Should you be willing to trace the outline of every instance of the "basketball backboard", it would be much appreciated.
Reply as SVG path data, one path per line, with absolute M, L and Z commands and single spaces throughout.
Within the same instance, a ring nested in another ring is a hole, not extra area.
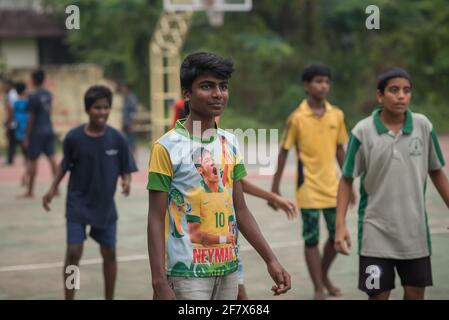
M 164 9 L 167 11 L 205 11 L 208 7 L 212 7 L 214 11 L 250 11 L 252 8 L 252 0 L 164 0 Z

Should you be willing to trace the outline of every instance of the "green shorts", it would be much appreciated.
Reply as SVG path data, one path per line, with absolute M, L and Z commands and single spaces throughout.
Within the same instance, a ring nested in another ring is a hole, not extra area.
M 301 213 L 303 224 L 303 236 L 305 243 L 306 247 L 313 247 L 319 244 L 319 225 L 320 211 L 322 211 L 325 219 L 328 232 L 329 236 L 329 240 L 333 242 L 335 238 L 335 230 L 336 212 L 336 208 L 328 208 L 324 209 L 301 209 Z

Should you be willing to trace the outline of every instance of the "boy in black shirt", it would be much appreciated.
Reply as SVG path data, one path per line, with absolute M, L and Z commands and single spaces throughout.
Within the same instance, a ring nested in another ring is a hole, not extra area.
M 32 73 L 32 81 L 35 91 L 30 95 L 27 108 L 29 115 L 26 127 L 26 132 L 23 141 L 23 147 L 27 150 L 28 166 L 28 181 L 26 193 L 19 197 L 28 198 L 32 198 L 34 194 L 34 186 L 37 169 L 37 162 L 41 154 L 44 153 L 49 162 L 54 177 L 57 169 L 56 159 L 54 155 L 55 151 L 55 140 L 51 117 L 52 109 L 52 94 L 44 88 L 45 73 L 41 70 L 37 70 Z
M 69 131 L 64 140 L 63 146 L 64 157 L 49 191 L 43 198 L 43 205 L 46 210 L 50 210 L 49 204 L 56 193 L 59 184 L 67 171 L 71 172 L 67 195 L 66 209 L 67 227 L 67 248 L 64 271 L 69 265 L 78 265 L 82 254 L 83 242 L 86 238 L 86 226 L 90 225 L 90 236 L 100 244 L 104 263 L 103 268 L 105 283 L 105 299 L 113 299 L 117 268 L 115 248 L 116 244 L 116 227 L 117 215 L 114 198 L 118 177 L 121 177 L 122 192 L 126 197 L 130 192 L 131 173 L 137 171 L 135 163 L 125 138 L 120 132 L 106 124 L 112 104 L 112 92 L 104 86 L 92 86 L 87 91 L 84 98 L 86 112 L 90 121 Z M 74 290 L 65 287 L 65 299 L 74 299 Z M 64 281 L 69 276 L 64 272 Z

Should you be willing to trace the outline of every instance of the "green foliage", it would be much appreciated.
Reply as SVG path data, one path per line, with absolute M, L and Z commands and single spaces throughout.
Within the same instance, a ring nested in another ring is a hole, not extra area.
M 149 100 L 148 95 L 149 88 L 148 45 L 161 10 L 161 0 L 45 0 L 47 8 L 55 13 L 57 19 L 66 19 L 65 7 L 71 4 L 77 5 L 80 10 L 80 30 L 67 30 L 67 40 L 70 46 L 70 51 L 78 61 L 98 64 L 104 67 L 105 76 L 113 79 L 120 83 L 130 83 L 143 103 L 147 105 Z
M 369 114 L 376 104 L 375 95 L 376 77 L 383 69 L 394 66 L 405 67 L 413 75 L 413 106 L 421 106 L 413 109 L 428 114 L 439 132 L 449 132 L 449 124 L 446 105 L 446 91 L 449 85 L 449 7 L 446 0 L 423 1 L 417 0 L 259 0 L 253 2 L 255 8 L 249 13 L 225 13 L 225 26 L 218 28 L 209 27 L 204 13 L 196 13 L 184 50 L 184 56 L 192 51 L 209 50 L 235 59 L 236 70 L 231 82 L 230 106 L 222 118 L 223 124 L 231 127 L 282 127 L 286 118 L 305 96 L 299 76 L 304 66 L 311 61 L 320 61 L 329 65 L 333 72 L 332 92 L 328 100 L 344 109 L 349 129 L 363 117 Z M 80 61 L 99 63 L 105 67 L 106 74 L 114 79 L 130 81 L 138 87 L 137 93 L 142 101 L 148 103 L 148 43 L 162 6 L 160 0 L 101 0 L 47 0 L 48 4 L 61 8 L 68 3 L 80 5 L 82 30 L 68 32 L 68 40 L 74 53 Z M 365 26 L 366 15 L 365 8 L 372 3 L 380 8 L 380 30 L 367 30 Z

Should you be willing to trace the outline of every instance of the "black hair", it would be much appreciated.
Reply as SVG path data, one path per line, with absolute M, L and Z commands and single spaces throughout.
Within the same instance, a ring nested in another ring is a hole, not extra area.
M 411 86 L 412 85 L 412 81 L 411 77 L 407 71 L 401 68 L 395 67 L 386 70 L 379 75 L 377 79 L 377 89 L 383 94 L 386 87 L 387 87 L 389 80 L 393 79 L 394 78 L 403 78 L 409 81 Z
M 301 78 L 303 82 L 311 82 L 315 76 L 327 76 L 330 80 L 331 78 L 331 72 L 330 68 L 326 65 L 319 63 L 311 63 L 313 64 L 308 64 L 304 69 L 302 73 Z
M 209 150 L 208 150 L 203 147 L 198 147 L 192 154 L 192 160 L 196 168 L 202 167 L 201 166 L 203 155 L 203 154 L 208 153 L 210 154 Z
M 205 74 L 209 74 L 221 79 L 226 80 L 230 78 L 234 70 L 234 63 L 232 59 L 225 59 L 213 53 L 207 52 L 199 52 L 188 55 L 181 64 L 180 73 L 181 89 L 191 90 L 192 84 L 197 77 Z
M 24 82 L 20 81 L 15 84 L 15 88 L 17 92 L 18 95 L 21 95 L 24 91 L 25 93 L 26 88 L 26 84 Z
M 32 72 L 32 79 L 34 84 L 38 85 L 42 85 L 45 79 L 45 72 L 43 70 L 39 69 Z
M 86 113 L 92 105 L 98 100 L 103 98 L 107 98 L 110 108 L 112 105 L 112 93 L 110 89 L 102 85 L 94 85 L 94 86 L 89 87 L 84 96 L 84 101 L 85 109 Z
M 182 118 L 186 118 L 190 113 L 190 106 L 189 101 L 185 100 L 184 101 L 184 106 Z

